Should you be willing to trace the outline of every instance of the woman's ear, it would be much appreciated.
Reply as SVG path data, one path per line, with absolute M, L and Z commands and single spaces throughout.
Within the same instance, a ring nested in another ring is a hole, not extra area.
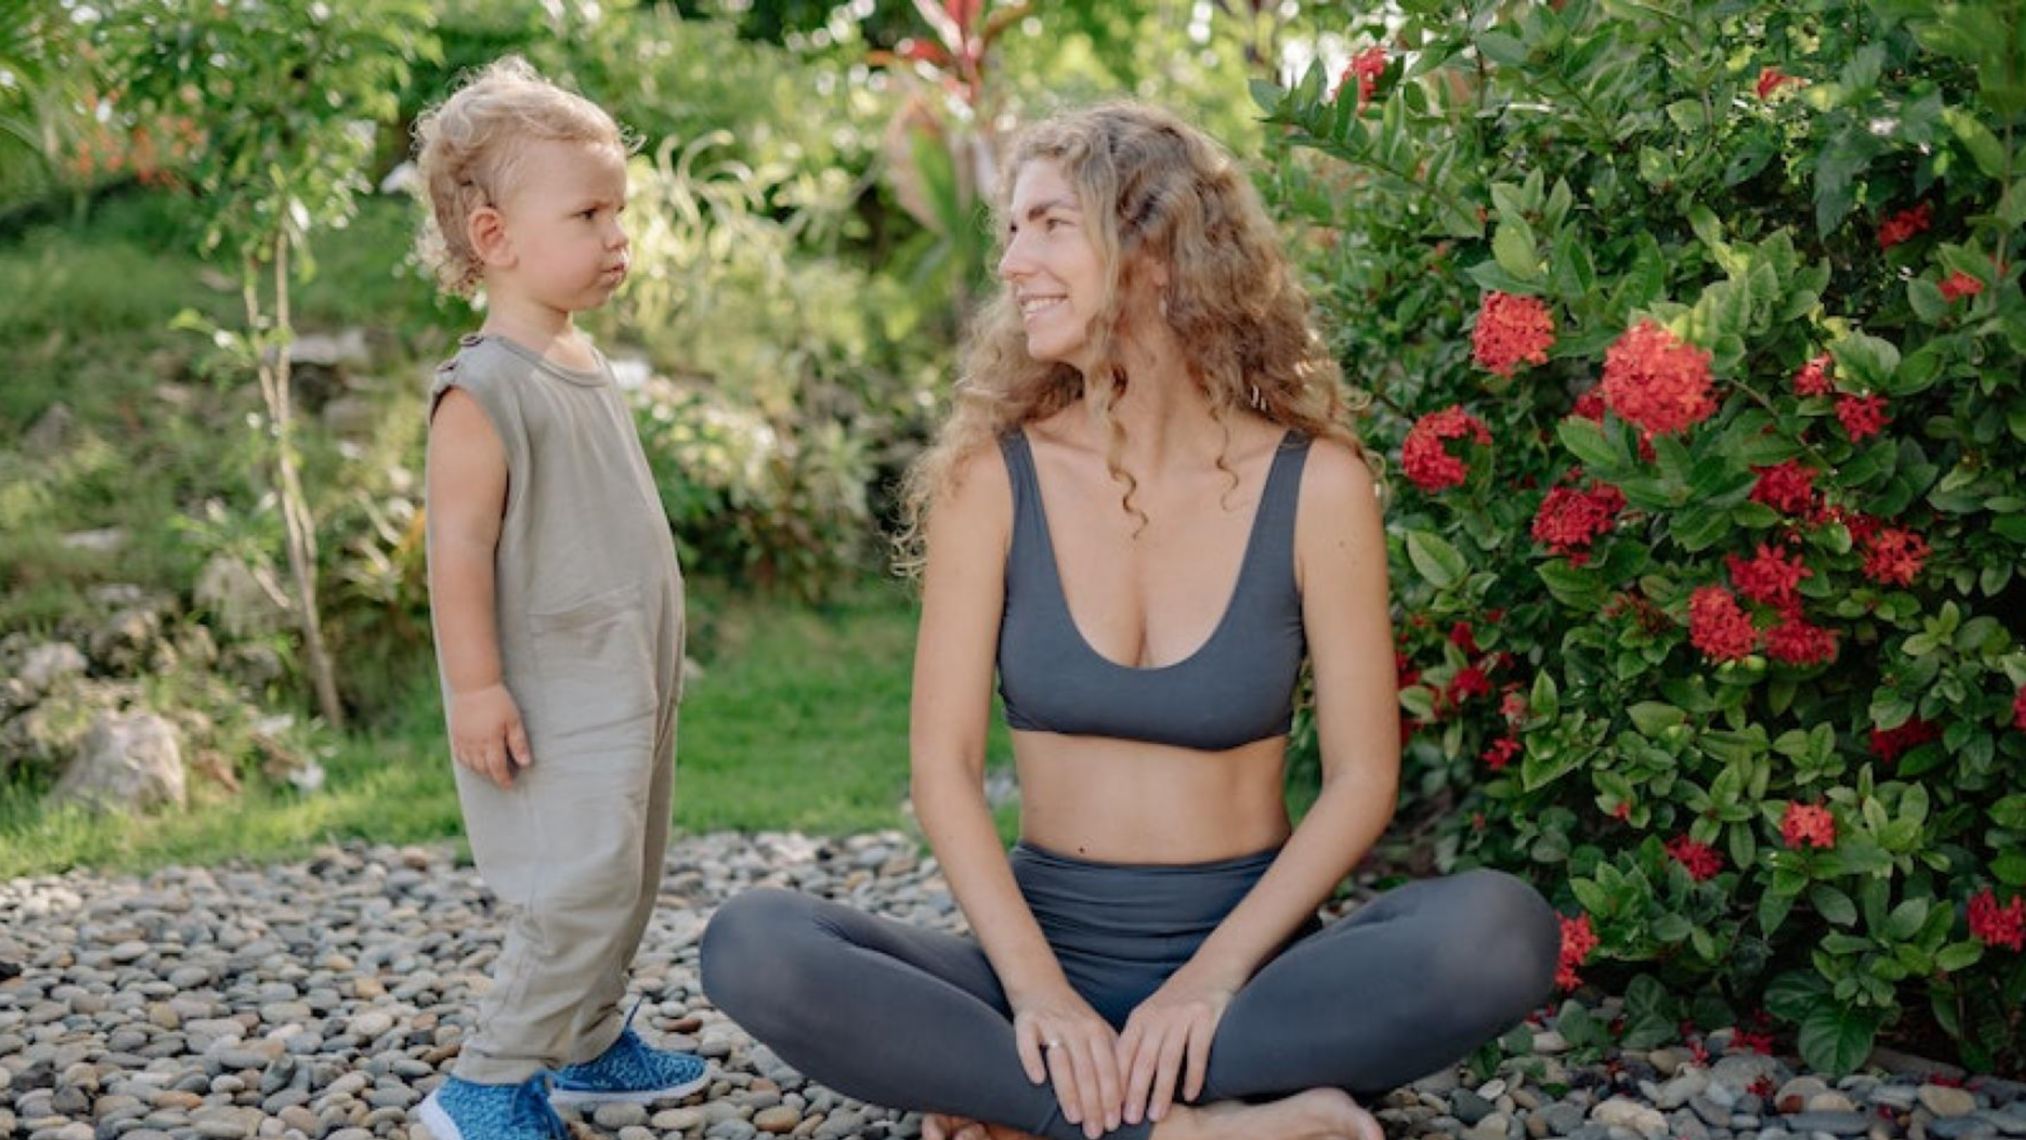
M 491 268 L 509 268 L 515 263 L 515 256 L 503 216 L 495 206 L 486 205 L 472 212 L 467 221 L 467 239 L 481 263 Z

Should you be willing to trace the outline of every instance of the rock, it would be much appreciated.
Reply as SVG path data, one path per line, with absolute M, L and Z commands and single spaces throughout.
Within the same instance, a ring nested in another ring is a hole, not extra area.
M 1494 1112 L 1495 1106 L 1487 1099 L 1468 1089 L 1457 1089 L 1450 1096 L 1451 1113 L 1466 1126 L 1474 1126 Z
M 89 663 L 85 656 L 76 646 L 66 642 L 48 642 L 31 648 L 23 657 L 16 671 L 17 678 L 25 684 L 31 698 L 36 698 L 50 691 L 58 681 L 68 677 L 83 675 L 89 669 Z
M 1787 1082 L 1774 1094 L 1773 1103 L 1775 1110 L 1784 1114 L 1799 1113 L 1806 1109 L 1811 1098 L 1829 1091 L 1826 1082 L 1817 1077 L 1803 1075 Z
M 264 565 L 250 566 L 237 558 L 221 553 L 212 556 L 201 570 L 194 588 L 194 599 L 197 605 L 210 613 L 224 632 L 236 640 L 276 633 L 292 623 L 291 604 L 272 570 Z
M 144 810 L 162 805 L 183 806 L 186 801 L 186 779 L 177 732 L 167 720 L 150 712 L 102 713 L 87 731 L 78 756 L 61 777 L 51 796 L 58 801 L 78 802 L 112 810 Z
M 59 541 L 66 548 L 107 555 L 117 553 L 126 547 L 130 538 L 128 531 L 120 527 L 109 527 L 69 532 L 61 535 Z
M 1921 1085 L 1917 1094 L 1918 1101 L 1938 1118 L 1945 1118 L 1963 1116 L 1973 1112 L 1977 1106 L 1975 1095 L 1963 1088 L 1929 1083 Z
M 341 438 L 359 440 L 370 438 L 378 428 L 379 412 L 377 405 L 368 398 L 353 394 L 345 394 L 332 399 L 321 410 L 320 417 L 325 427 L 333 434 Z
M 1709 1086 L 1709 1075 L 1704 1069 L 1688 1069 L 1659 1087 L 1653 1099 L 1656 1107 L 1664 1111 L 1670 1111 L 1683 1107 L 1693 1098 L 1701 1094 Z
M 1667 1119 L 1655 1109 L 1631 1098 L 1620 1096 L 1603 1101 L 1590 1111 L 1590 1119 L 1607 1127 L 1624 1128 L 1645 1137 L 1660 1137 L 1668 1134 Z
M 30 455 L 51 456 L 63 450 L 67 444 L 75 419 L 74 411 L 62 402 L 55 402 L 42 412 L 21 438 L 22 449 Z
M 1782 1127 L 1794 1133 L 1827 1133 L 1837 1136 L 1853 1136 L 1865 1133 L 1871 1121 L 1865 1114 L 1854 1112 L 1824 1112 L 1804 1111 L 1786 1116 L 1781 1122 Z
M 784 1105 L 778 1105 L 760 1110 L 753 1118 L 752 1123 L 761 1132 L 771 1134 L 784 1134 L 792 1131 L 801 1122 L 801 1116 L 798 1110 Z

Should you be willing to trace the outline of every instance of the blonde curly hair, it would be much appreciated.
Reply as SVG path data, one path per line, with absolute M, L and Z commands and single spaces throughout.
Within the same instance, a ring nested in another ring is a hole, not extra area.
M 478 208 L 499 204 L 511 190 L 525 143 L 536 140 L 575 142 L 630 152 L 636 144 L 601 107 L 546 80 L 520 56 L 507 55 L 482 68 L 441 104 L 423 113 L 415 123 L 416 159 L 429 207 L 419 240 L 420 254 L 446 292 L 469 297 L 481 283 L 483 265 L 468 236 L 468 220 Z
M 918 573 L 923 556 L 923 531 L 931 504 L 949 489 L 962 462 L 1020 425 L 1049 417 L 1088 394 L 1108 437 L 1107 468 L 1124 487 L 1120 508 L 1145 523 L 1147 517 L 1132 503 L 1136 480 L 1120 465 L 1126 433 L 1109 411 L 1129 381 L 1117 351 L 1127 295 L 1152 265 L 1166 265 L 1165 316 L 1195 382 L 1229 439 L 1229 415 L 1247 406 L 1278 425 L 1349 446 L 1378 472 L 1350 424 L 1367 401 L 1349 398 L 1337 363 L 1311 324 L 1311 308 L 1252 184 L 1232 156 L 1209 137 L 1162 109 L 1131 102 L 1113 102 L 1056 116 L 1024 130 L 1014 144 L 994 217 L 1003 235 L 1012 184 L 1025 163 L 1055 161 L 1077 195 L 1085 226 L 1106 267 L 1105 308 L 1090 327 L 1097 363 L 1088 378 L 1069 364 L 1031 358 L 1017 301 L 1003 285 L 989 298 L 967 336 L 952 410 L 933 443 L 908 470 L 903 487 L 903 531 L 897 540 L 900 567 Z M 1218 466 L 1237 482 L 1220 452 Z

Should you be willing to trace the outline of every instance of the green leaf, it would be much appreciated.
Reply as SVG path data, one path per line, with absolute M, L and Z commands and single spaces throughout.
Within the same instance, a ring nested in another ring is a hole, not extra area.
M 1826 1075 L 1841 1076 L 1852 1072 L 1870 1054 L 1881 1019 L 1875 1011 L 1851 1007 L 1837 1003 L 1821 1003 L 1813 1006 L 1801 1023 L 1798 1041 L 1800 1054 L 1810 1067 Z
M 2026 886 L 2026 854 L 2018 851 L 2008 851 L 1994 859 L 1991 866 L 1992 872 L 2000 881 L 2010 886 Z
M 1685 711 L 1673 705 L 1663 702 L 1647 701 L 1633 704 L 1627 711 L 1633 722 L 1641 734 L 1650 738 L 1656 738 L 1665 730 L 1684 723 L 1688 717 Z
M 1806 1018 L 1815 1006 L 1828 997 L 1829 986 L 1825 979 L 1813 972 L 1796 970 L 1780 975 L 1767 988 L 1764 995 L 1767 1010 L 1783 1020 L 1797 1022 Z
M 2008 173 L 2004 146 L 1974 113 L 1959 107 L 1947 107 L 1942 112 L 1942 118 L 1964 145 L 1980 170 L 1988 177 L 2001 180 Z
M 1445 539 L 1430 531 L 1408 531 L 1405 542 L 1409 557 L 1417 572 L 1439 590 L 1449 589 L 1464 579 L 1468 572 L 1468 565 L 1460 552 Z
M 1598 423 L 1579 417 L 1571 416 L 1561 420 L 1557 426 L 1557 434 L 1569 451 L 1588 467 L 1607 471 L 1623 463 L 1624 459 L 1606 438 Z
M 1829 884 L 1818 884 L 1809 891 L 1810 902 L 1822 917 L 1836 926 L 1852 926 L 1857 920 L 1857 908 L 1849 896 L 1839 889 Z
M 1990 816 L 1993 822 L 1999 826 L 2014 830 L 2026 830 L 2026 793 L 2014 793 L 2004 797 L 1992 806 Z
M 1920 898 L 1911 898 L 1903 901 L 1892 910 L 1885 925 L 1885 934 L 1896 940 L 1910 939 L 1918 932 L 1927 918 L 1929 906 L 1927 900 Z
M 1533 716 L 1550 721 L 1559 716 L 1559 696 L 1557 684 L 1552 673 L 1544 669 L 1536 673 L 1529 697 L 1529 711 Z
M 1953 943 L 1943 947 L 1936 955 L 1935 964 L 1940 969 L 1952 972 L 1960 971 L 1977 963 L 1983 956 L 1983 946 L 1975 941 L 1966 940 Z
M 1499 267 L 1519 280 L 1533 283 L 1541 280 L 1542 274 L 1536 245 L 1531 234 L 1521 227 L 1503 223 L 1497 228 L 1492 242 L 1493 253 Z

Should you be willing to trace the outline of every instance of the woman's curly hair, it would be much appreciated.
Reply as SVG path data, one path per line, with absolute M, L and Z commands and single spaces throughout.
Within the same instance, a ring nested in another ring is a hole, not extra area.
M 1070 364 L 1032 359 L 1016 298 L 1003 286 L 985 303 L 967 338 L 952 411 L 931 447 L 909 468 L 903 489 L 904 529 L 898 540 L 902 569 L 918 571 L 923 555 L 923 531 L 930 505 L 948 490 L 962 461 L 1020 425 L 1048 417 L 1079 400 L 1089 384 L 1096 412 L 1108 435 L 1107 467 L 1123 486 L 1122 509 L 1146 521 L 1133 502 L 1134 478 L 1120 466 L 1125 433 L 1108 411 L 1130 381 L 1116 353 L 1127 295 L 1151 265 L 1166 265 L 1165 319 L 1180 342 L 1188 370 L 1228 435 L 1230 414 L 1247 406 L 1277 424 L 1349 446 L 1375 467 L 1350 425 L 1357 406 L 1348 399 L 1337 363 L 1311 324 L 1311 308 L 1255 190 L 1234 158 L 1213 140 L 1164 110 L 1132 102 L 1114 102 L 1060 115 L 1027 128 L 1015 141 L 997 211 L 1002 235 L 1012 184 L 1025 163 L 1055 161 L 1078 198 L 1087 231 L 1107 269 L 1104 309 L 1089 330 L 1096 352 L 1090 380 Z

